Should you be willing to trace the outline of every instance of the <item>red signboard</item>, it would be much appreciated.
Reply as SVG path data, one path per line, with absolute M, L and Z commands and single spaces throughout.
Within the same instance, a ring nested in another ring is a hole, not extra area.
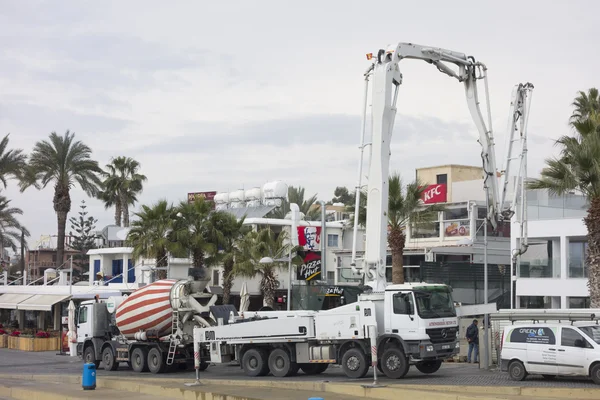
M 208 192 L 200 192 L 188 193 L 188 203 L 192 203 L 198 198 L 202 197 L 206 200 L 211 202 L 214 201 L 214 198 L 217 193 L 216 191 L 210 191 Z
M 426 187 L 422 194 L 421 199 L 425 205 L 426 204 L 443 203 L 447 201 L 447 184 L 433 184 L 435 185 L 430 185 Z
M 297 227 L 298 233 L 298 237 L 299 245 L 304 247 L 305 250 L 315 250 L 320 247 L 320 243 L 321 227 L 315 226 L 306 226 L 302 227 Z

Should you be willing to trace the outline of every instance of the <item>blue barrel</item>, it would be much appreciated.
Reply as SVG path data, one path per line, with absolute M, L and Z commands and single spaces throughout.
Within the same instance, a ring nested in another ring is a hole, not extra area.
M 96 386 L 96 367 L 94 363 L 88 363 L 84 364 L 82 380 L 82 386 L 84 390 L 95 390 Z
M 307 400 L 324 400 L 323 398 L 319 397 L 312 397 Z

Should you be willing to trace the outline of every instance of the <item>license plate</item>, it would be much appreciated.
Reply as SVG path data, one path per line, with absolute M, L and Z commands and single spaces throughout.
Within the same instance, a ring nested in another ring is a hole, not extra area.
M 442 345 L 442 349 L 448 349 L 452 346 L 449 345 Z

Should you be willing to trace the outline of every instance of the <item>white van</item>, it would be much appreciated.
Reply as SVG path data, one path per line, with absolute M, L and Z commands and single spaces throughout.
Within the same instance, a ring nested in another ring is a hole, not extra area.
M 588 322 L 573 325 L 565 323 L 539 323 L 511 325 L 504 328 L 501 343 L 501 370 L 509 373 L 511 379 L 521 381 L 529 374 L 538 374 L 547 379 L 554 379 L 557 375 L 572 376 L 590 376 L 596 384 L 600 384 L 600 325 Z

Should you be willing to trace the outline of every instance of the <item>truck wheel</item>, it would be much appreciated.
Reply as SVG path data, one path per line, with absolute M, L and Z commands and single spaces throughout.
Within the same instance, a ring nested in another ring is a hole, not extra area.
M 251 348 L 245 352 L 242 358 L 241 363 L 244 370 L 247 376 L 265 376 L 269 372 L 269 368 L 267 354 L 265 350 L 258 348 Z
M 163 373 L 166 368 L 166 361 L 161 350 L 155 347 L 148 351 L 147 361 L 149 371 L 154 374 Z
M 120 363 L 116 362 L 114 353 L 111 347 L 109 346 L 103 350 L 102 355 L 102 361 L 104 364 L 104 369 L 108 371 L 116 371 Z
M 351 348 L 345 352 L 342 358 L 342 367 L 344 372 L 348 377 L 357 379 L 362 378 L 367 374 L 369 367 L 364 353 L 361 349 L 355 348 Z
M 144 372 L 148 371 L 147 358 L 147 353 L 142 347 L 137 347 L 132 351 L 131 356 L 131 363 L 132 369 L 136 372 Z
M 300 369 L 307 375 L 314 375 L 322 373 L 328 368 L 329 364 L 325 363 L 302 363 L 304 364 L 300 364 Z
M 299 368 L 298 364 L 291 361 L 291 358 L 289 354 L 286 350 L 279 348 L 272 350 L 269 356 L 268 362 L 269 368 L 272 374 L 276 377 L 285 377 L 290 376 L 296 374 Z
M 416 364 L 416 368 L 421 372 L 427 374 L 436 373 L 434 372 L 438 371 L 442 364 L 442 360 L 437 360 L 439 361 L 426 361 Z
M 511 379 L 517 381 L 522 381 L 528 375 L 524 366 L 520 361 L 516 360 L 514 360 L 509 364 L 508 368 L 508 372 Z
M 99 366 L 101 361 L 97 361 L 93 345 L 89 345 L 91 346 L 87 346 L 84 350 L 83 357 L 84 363 L 91 363 L 95 364 L 96 370 Z
M 382 356 L 381 365 L 383 372 L 388 378 L 395 379 L 399 379 L 405 376 L 408 371 L 410 366 L 408 360 L 403 351 L 396 347 L 385 350 Z

